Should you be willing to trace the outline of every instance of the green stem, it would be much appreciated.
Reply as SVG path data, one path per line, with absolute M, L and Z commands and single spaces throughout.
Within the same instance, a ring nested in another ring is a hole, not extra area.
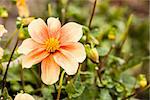
M 59 85 L 58 94 L 57 95 L 57 99 L 55 100 L 60 100 L 61 89 L 62 87 L 63 79 L 65 72 L 64 70 L 61 74 Z
M 122 35 L 121 38 L 120 42 L 121 41 L 122 41 L 119 47 L 120 50 L 122 48 L 124 44 L 127 39 L 129 28 L 131 24 L 133 19 L 133 15 L 131 14 L 128 19 L 125 31 Z
M 20 77 L 21 78 L 21 82 L 22 82 L 22 89 L 23 89 L 23 91 L 25 92 L 25 89 L 24 89 L 24 73 L 23 73 L 23 69 L 22 66 L 20 67 L 20 71 L 21 73 L 20 73 L 21 75 L 20 75 L 21 77 Z M 21 64 L 20 64 L 21 65 Z
M 114 45 L 112 45 L 110 49 L 106 55 L 104 57 L 102 61 L 100 60 L 99 62 L 101 63 L 97 63 L 98 69 L 97 67 L 97 72 L 100 82 L 102 82 L 101 77 L 102 77 L 101 74 L 102 70 L 103 72 L 105 62 L 107 61 L 108 57 L 109 56 L 111 52 L 114 47 Z
M 73 81 L 75 82 L 77 78 L 80 74 L 81 68 L 82 68 L 82 64 L 80 64 L 77 72 L 75 76 L 74 75 L 74 80 Z
M 36 83 L 37 87 L 40 87 L 41 81 L 39 78 L 38 74 L 32 69 L 34 68 L 31 68 L 31 71 L 34 76 L 37 80 L 37 84 L 38 83 L 37 85 Z
M 52 8 L 50 2 L 48 5 L 48 16 L 50 17 L 52 14 Z

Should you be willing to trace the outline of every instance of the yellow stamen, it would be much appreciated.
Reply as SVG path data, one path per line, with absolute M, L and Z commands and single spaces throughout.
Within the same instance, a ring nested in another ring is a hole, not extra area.
M 46 51 L 50 52 L 54 52 L 60 48 L 60 41 L 59 43 L 58 39 L 53 38 L 49 38 L 48 41 L 47 39 L 45 43 L 46 47 Z

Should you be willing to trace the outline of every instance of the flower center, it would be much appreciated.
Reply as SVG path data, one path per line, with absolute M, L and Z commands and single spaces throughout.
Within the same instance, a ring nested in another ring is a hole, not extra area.
M 47 39 L 45 43 L 46 47 L 46 51 L 50 52 L 54 52 L 60 48 L 60 41 L 59 43 L 58 39 L 53 38 L 49 38 L 48 41 Z

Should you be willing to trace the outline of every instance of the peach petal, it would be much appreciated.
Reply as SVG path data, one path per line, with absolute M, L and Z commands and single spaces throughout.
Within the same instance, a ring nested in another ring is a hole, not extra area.
M 34 40 L 39 43 L 43 43 L 42 44 L 46 41 L 45 40 L 49 38 L 47 25 L 46 24 L 41 18 L 39 18 L 34 20 L 29 24 L 28 29 L 29 33 L 33 40 Z
M 41 70 L 42 71 L 41 78 L 44 83 L 48 85 L 51 85 L 55 83 L 59 80 L 60 68 L 58 64 L 56 64 L 54 60 L 52 55 L 50 56 L 49 56 L 42 61 Z
M 50 17 L 50 19 L 49 17 L 47 21 L 48 25 L 48 30 L 51 37 L 51 34 L 54 38 L 57 34 L 57 31 L 61 28 L 61 24 L 58 18 Z
M 60 29 L 60 32 L 59 30 L 61 37 L 60 35 L 60 39 L 61 43 L 70 42 L 76 42 L 80 40 L 83 34 L 82 31 L 82 25 L 78 24 L 74 22 L 70 22 L 66 24 Z
M 71 53 L 66 52 L 66 51 L 61 49 L 60 51 L 55 53 L 54 55 L 54 59 L 57 64 L 63 68 L 68 75 L 74 75 L 77 71 L 79 65 L 75 58 L 71 55 L 69 54 Z
M 31 66 L 40 62 L 44 59 L 50 54 L 43 49 L 44 48 L 37 48 L 39 49 L 35 49 L 33 50 L 22 58 L 22 64 L 23 68 L 30 68 Z
M 67 51 L 75 57 L 77 61 L 81 63 L 85 60 L 86 56 L 85 49 L 83 45 L 81 43 L 77 42 L 78 43 L 72 42 L 73 43 L 69 42 L 71 43 L 65 43 L 65 44 L 61 46 L 61 48 Z
M 22 93 L 24 94 L 20 93 L 16 95 L 14 99 L 15 100 L 35 100 L 32 96 L 26 93 Z
M 24 40 L 18 49 L 18 52 L 26 55 L 27 54 L 33 50 L 35 49 L 45 47 L 43 45 L 36 42 L 32 39 L 31 38 L 27 38 L 29 39 Z

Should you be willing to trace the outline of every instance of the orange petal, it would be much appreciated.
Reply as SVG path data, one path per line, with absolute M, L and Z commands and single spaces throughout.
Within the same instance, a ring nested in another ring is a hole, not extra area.
M 47 52 L 42 48 L 37 48 L 39 49 L 35 49 L 31 51 L 31 52 L 24 56 L 22 60 L 22 64 L 23 68 L 30 68 L 31 66 L 40 62 L 44 59 L 50 54 Z
M 18 52 L 26 55 L 27 54 L 33 50 L 38 48 L 45 47 L 43 45 L 36 42 L 32 39 L 31 38 L 27 38 L 29 39 L 24 40 L 21 45 L 18 49 Z
M 69 54 L 71 54 L 75 57 L 77 61 L 81 63 L 85 60 L 86 56 L 85 49 L 83 45 L 81 43 L 77 42 L 78 43 L 73 42 L 71 43 L 70 41 L 69 43 L 65 43 L 65 44 L 61 46 L 61 48 L 69 52 L 71 53 Z
M 50 85 L 56 83 L 58 81 L 60 72 L 60 68 L 58 64 L 56 64 L 54 60 L 52 55 L 46 58 L 42 61 L 41 70 L 42 71 L 41 76 L 42 80 L 45 84 Z
M 56 52 L 54 55 L 54 59 L 57 64 L 63 68 L 68 75 L 74 75 L 77 71 L 78 67 L 78 63 L 75 58 L 71 55 L 69 54 L 71 53 L 69 53 L 64 50 L 59 51 L 61 52 Z
M 15 100 L 35 100 L 32 96 L 26 93 L 22 93 L 24 94 L 20 93 L 16 95 L 14 99 Z
M 49 17 L 47 21 L 48 25 L 49 34 L 54 36 L 57 35 L 57 31 L 61 28 L 61 24 L 58 18 L 50 17 L 50 19 Z
M 82 31 L 82 26 L 79 24 L 72 22 L 70 22 L 66 24 L 61 28 L 60 33 L 61 34 L 60 39 L 61 43 L 68 42 L 75 42 L 79 41 L 83 34 Z
M 45 23 L 41 18 L 39 18 L 34 20 L 29 24 L 28 29 L 29 33 L 33 40 L 34 40 L 39 43 L 43 43 L 42 44 L 46 41 L 45 40 L 49 38 L 47 25 Z

